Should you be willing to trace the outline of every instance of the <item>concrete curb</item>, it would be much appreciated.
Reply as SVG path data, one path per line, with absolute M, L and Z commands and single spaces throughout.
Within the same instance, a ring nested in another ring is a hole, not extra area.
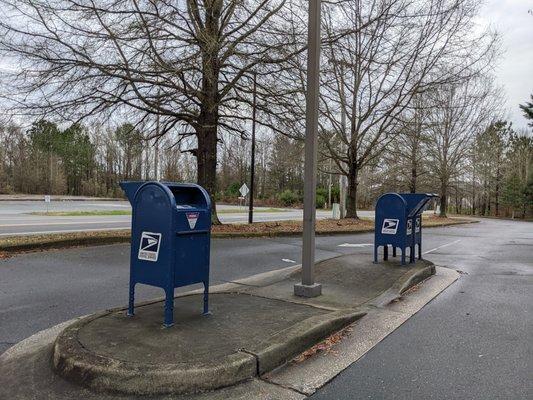
M 226 357 L 223 363 L 190 367 L 182 364 L 163 364 L 159 365 L 128 362 L 110 358 L 90 352 L 78 341 L 78 333 L 88 323 L 123 308 L 119 308 L 89 316 L 75 322 L 67 327 L 58 335 L 53 348 L 52 362 L 54 371 L 61 376 L 73 382 L 89 388 L 97 392 L 115 392 L 131 395 L 148 395 L 192 393 L 216 389 L 235 384 L 262 374 L 283 364 L 295 356 L 329 335 L 363 317 L 367 313 L 350 310 L 343 310 L 309 318 L 292 326 L 270 338 L 258 348 L 250 349 L 241 349 Z
M 288 363 L 291 359 L 341 329 L 362 318 L 370 308 L 364 305 L 360 308 L 341 309 L 310 317 L 276 333 L 263 342 L 244 348 L 238 349 L 216 365 L 159 364 L 137 363 L 123 361 L 96 354 L 84 348 L 78 339 L 78 334 L 83 326 L 96 319 L 126 309 L 121 307 L 72 320 L 49 329 L 51 337 L 46 338 L 45 346 L 50 346 L 52 370 L 73 383 L 78 384 L 104 396 L 106 393 L 135 396 L 142 395 L 157 395 L 202 392 L 236 384 L 249 379 L 260 376 Z M 213 287 L 213 292 L 230 292 L 240 286 L 261 286 L 282 280 L 293 274 L 302 267 L 296 265 L 277 270 L 271 271 Z M 403 292 L 425 278 L 429 274 L 434 273 L 435 267 L 430 265 L 423 268 L 407 272 L 388 290 L 398 298 Z M 35 351 L 42 346 L 42 335 L 36 334 L 8 350 L 0 359 L 16 358 L 17 351 L 29 343 Z M 199 291 L 192 291 L 187 293 L 178 294 L 177 298 L 192 295 Z M 151 300 L 138 304 L 153 304 L 159 300 Z
M 403 293 L 410 289 L 412 287 L 435 274 L 436 270 L 435 265 L 427 260 L 424 260 L 430 264 L 416 271 L 409 271 L 402 276 L 393 286 L 377 297 L 366 304 L 366 305 L 374 307 L 383 307 L 401 297 Z
M 66 238 L 46 240 L 41 242 L 25 243 L 9 245 L 0 245 L 0 252 L 24 252 L 66 248 L 81 246 L 90 246 L 126 243 L 130 242 L 130 236 L 117 235 L 113 236 L 100 237 L 96 236 L 92 237 Z M 211 237 L 224 239 L 237 238 L 247 238 L 292 237 L 301 236 L 302 232 L 285 231 L 283 232 L 265 232 L 231 233 L 212 233 Z M 354 231 L 317 231 L 315 235 L 320 236 L 346 235 L 361 234 L 374 232 L 373 228 Z M 466 224 L 478 223 L 480 220 L 466 220 L 458 222 L 449 222 L 431 226 L 424 226 L 424 229 L 438 228 L 442 227 Z M 128 231 L 128 228 L 123 230 L 116 230 L 120 232 Z
M 279 333 L 270 339 L 266 348 L 260 350 L 255 353 L 258 362 L 257 369 L 258 375 L 261 375 L 276 368 L 285 363 L 330 335 L 361 318 L 367 314 L 365 312 L 350 310 L 343 310 L 334 312 L 321 316 L 312 317 L 293 326 L 287 330 Z
M 116 235 L 118 236 L 94 237 L 66 238 L 47 241 L 9 245 L 0 245 L 0 251 L 11 252 L 16 252 L 35 251 L 57 249 L 82 246 L 88 246 L 105 245 L 129 242 L 131 237 L 127 236 L 127 237 Z
M 78 339 L 78 332 L 87 324 L 96 319 L 126 309 L 121 307 L 82 318 L 67 327 L 58 335 L 53 348 L 53 368 L 56 373 L 69 380 L 98 392 L 114 392 L 132 395 L 148 395 L 192 393 L 216 389 L 236 384 L 247 379 L 262 375 L 283 365 L 302 352 L 341 329 L 351 324 L 367 314 L 361 309 L 343 309 L 308 318 L 281 331 L 254 348 L 241 348 L 218 364 L 200 367 L 174 364 L 158 365 L 127 362 L 92 353 L 85 349 Z M 376 306 L 389 303 L 414 285 L 435 273 L 435 266 L 431 263 L 423 268 L 406 272 L 385 292 L 364 306 Z M 213 293 L 230 293 L 238 287 L 267 285 L 285 279 L 298 271 L 302 267 L 297 265 L 224 284 L 214 287 Z M 152 304 L 163 299 L 145 301 L 137 306 Z M 197 290 L 175 296 L 180 297 L 196 294 Z
M 461 275 L 454 270 L 436 266 L 436 274 L 416 291 L 402 296 L 402 301 L 393 303 L 382 307 L 372 307 L 366 316 L 353 324 L 353 331 L 344 336 L 342 340 L 334 345 L 331 352 L 321 352 L 319 357 L 311 357 L 302 361 L 290 362 L 262 377 L 267 381 L 309 396 L 359 359 L 420 310 L 428 303 L 456 281 Z
M 252 355 L 241 352 L 237 352 L 227 357 L 224 364 L 192 368 L 169 364 L 163 365 L 155 365 L 127 362 L 110 358 L 92 353 L 85 349 L 78 340 L 78 333 L 83 326 L 96 319 L 107 315 L 114 311 L 108 311 L 87 317 L 67 327 L 59 335 L 54 343 L 52 361 L 54 371 L 63 377 L 69 380 L 98 392 L 117 392 L 132 395 L 146 395 L 176 393 L 195 392 L 213 389 L 234 384 L 254 376 L 257 370 L 256 358 Z

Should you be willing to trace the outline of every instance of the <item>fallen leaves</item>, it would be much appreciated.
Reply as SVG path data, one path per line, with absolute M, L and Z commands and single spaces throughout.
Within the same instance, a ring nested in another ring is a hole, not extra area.
M 338 353 L 334 350 L 334 346 L 341 342 L 343 338 L 351 333 L 353 329 L 351 326 L 348 326 L 330 336 L 299 355 L 292 360 L 291 363 L 296 364 L 300 363 L 319 353 L 337 355 Z

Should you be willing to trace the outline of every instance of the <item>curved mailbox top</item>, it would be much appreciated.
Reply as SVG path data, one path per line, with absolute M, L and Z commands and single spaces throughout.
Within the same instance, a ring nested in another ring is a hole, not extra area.
M 155 181 L 124 181 L 119 184 L 124 191 L 131 205 L 134 206 L 137 197 L 144 187 L 153 185 L 157 186 L 167 194 L 172 206 L 181 209 L 197 208 L 211 210 L 211 200 L 206 190 L 198 185 L 190 183 L 157 182 Z
M 396 212 L 403 212 L 407 207 L 407 203 L 405 199 L 401 195 L 397 193 L 387 193 L 380 196 L 376 204 L 376 215 L 386 211 L 389 212 L 391 211 Z

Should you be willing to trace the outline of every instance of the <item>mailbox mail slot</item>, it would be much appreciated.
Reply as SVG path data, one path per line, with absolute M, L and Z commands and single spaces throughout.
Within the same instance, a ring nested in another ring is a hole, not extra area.
M 405 265 L 406 249 L 410 248 L 410 262 L 415 262 L 415 248 L 418 244 L 418 258 L 421 259 L 422 252 L 421 248 L 422 242 L 422 214 L 429 201 L 438 195 L 433 194 L 411 193 L 397 194 L 399 193 L 388 193 L 383 195 L 378 199 L 375 212 L 375 232 L 374 255 L 374 262 L 378 262 L 378 250 L 379 246 L 384 246 L 384 260 L 388 260 L 388 246 L 391 245 L 393 250 L 393 256 L 396 256 L 396 248 L 400 248 L 402 252 L 401 261 Z
M 135 285 L 141 283 L 162 288 L 165 292 L 164 326 L 172 326 L 173 322 L 174 288 L 202 282 L 204 286 L 203 313 L 208 314 L 209 267 L 210 253 L 211 209 L 210 197 L 203 188 L 194 184 L 183 184 L 164 182 L 121 182 L 120 185 L 125 192 L 133 208 L 132 222 L 130 266 L 130 281 L 128 315 L 133 316 Z

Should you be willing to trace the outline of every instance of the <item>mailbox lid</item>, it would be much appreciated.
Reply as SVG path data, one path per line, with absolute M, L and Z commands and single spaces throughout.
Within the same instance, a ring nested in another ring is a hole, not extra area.
M 401 193 L 400 196 L 402 196 L 406 202 L 407 206 L 407 212 L 409 217 L 413 217 L 417 215 L 422 213 L 429 202 L 432 198 L 439 197 L 435 194 L 427 193 Z
M 174 196 L 177 208 L 194 208 L 206 210 L 211 210 L 211 200 L 206 190 L 198 185 L 190 183 L 183 183 L 161 182 L 166 186 L 167 186 Z
M 118 183 L 125 193 L 127 198 L 131 205 L 133 205 L 134 198 L 136 193 L 140 186 L 147 182 L 145 181 L 122 181 Z

